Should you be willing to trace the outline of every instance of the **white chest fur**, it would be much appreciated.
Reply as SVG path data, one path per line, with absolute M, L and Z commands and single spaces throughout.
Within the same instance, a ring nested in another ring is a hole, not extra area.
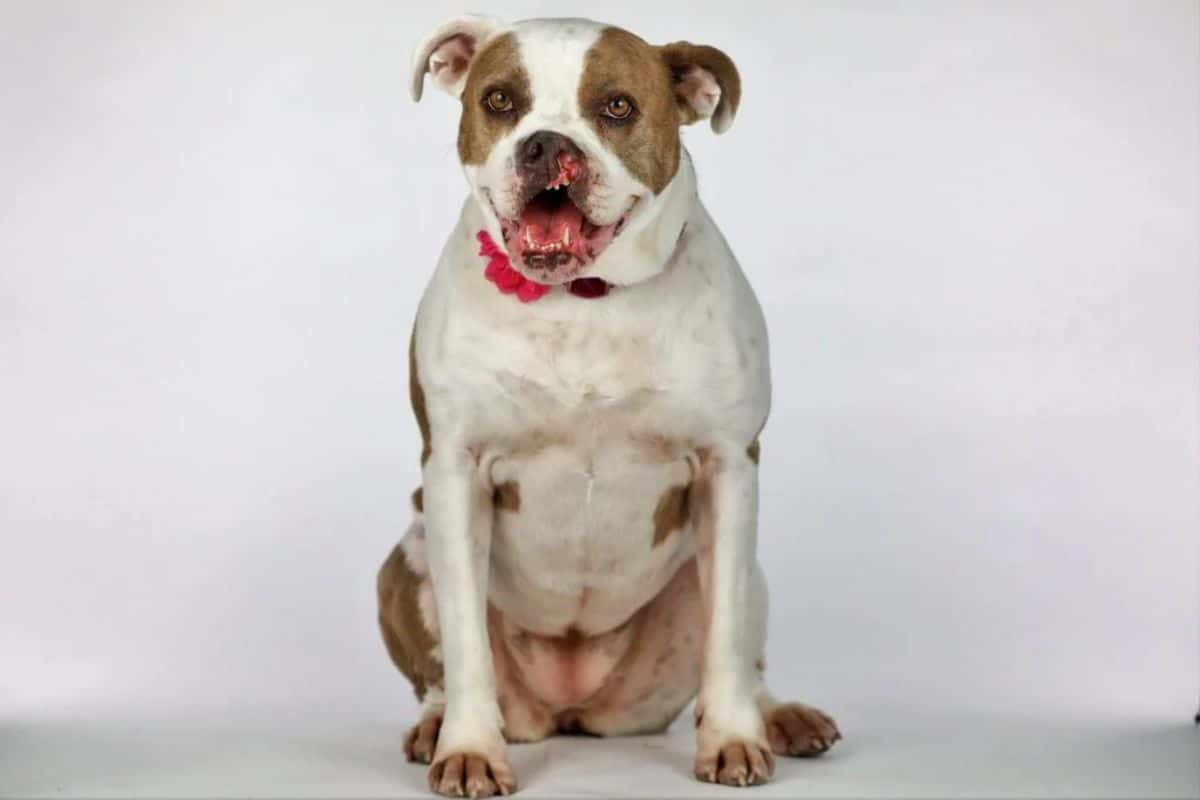
M 695 547 L 686 524 L 664 536 L 655 512 L 670 490 L 688 486 L 695 469 L 696 453 L 716 436 L 749 444 L 763 425 L 769 401 L 766 332 L 757 302 L 725 243 L 697 200 L 667 270 L 653 279 L 613 290 L 606 297 L 588 301 L 558 290 L 529 305 L 500 293 L 482 275 L 484 263 L 472 246 L 480 223 L 469 201 L 422 304 L 417 327 L 417 364 L 432 427 L 456 431 L 454 439 L 467 442 L 488 489 L 505 484 L 519 497 L 519 507 L 497 510 L 492 543 L 491 601 L 527 629 L 556 635 L 573 626 L 591 634 L 617 627 L 666 583 Z

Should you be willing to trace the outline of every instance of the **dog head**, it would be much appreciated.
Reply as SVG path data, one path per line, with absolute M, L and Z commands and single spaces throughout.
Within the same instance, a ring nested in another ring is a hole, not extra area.
M 622 285 L 644 279 L 663 267 L 664 249 L 653 245 L 665 235 L 677 237 L 683 221 L 678 194 L 693 190 L 676 186 L 684 157 L 679 126 L 707 118 L 718 134 L 730 127 L 740 100 L 740 80 L 733 62 L 717 48 L 681 42 L 655 47 L 623 29 L 575 19 L 533 20 L 510 25 L 475 16 L 454 18 L 435 29 L 417 48 L 412 67 L 412 95 L 419 101 L 427 73 L 436 85 L 462 101 L 457 150 L 493 238 L 504 243 L 514 267 L 536 282 L 559 285 L 587 274 Z M 679 217 L 673 230 L 662 231 L 667 216 Z

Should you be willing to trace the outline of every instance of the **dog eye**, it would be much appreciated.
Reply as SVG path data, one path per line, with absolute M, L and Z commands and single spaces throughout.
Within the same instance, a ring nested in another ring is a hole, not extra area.
M 513 106 L 513 102 L 510 96 L 505 92 L 501 90 L 493 90 L 487 95 L 486 102 L 488 108 L 494 112 L 503 113 L 511 110 Z
M 627 119 L 634 112 L 634 107 L 632 102 L 627 96 L 619 95 L 610 99 L 607 103 L 603 111 L 603 115 L 612 119 L 619 120 Z

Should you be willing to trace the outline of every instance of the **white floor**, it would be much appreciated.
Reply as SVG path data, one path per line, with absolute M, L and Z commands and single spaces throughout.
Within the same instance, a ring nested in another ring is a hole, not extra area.
M 1047 723 L 986 718 L 899 723 L 890 719 L 847 726 L 846 739 L 827 757 L 815 760 L 780 760 L 773 784 L 750 791 L 700 785 L 690 778 L 692 742 L 687 726 L 677 725 L 668 736 L 617 740 L 561 738 L 511 749 L 524 797 L 721 797 L 725 796 L 855 798 L 911 797 L 1200 798 L 1200 730 L 1184 720 L 1159 724 Z M 358 798 L 423 796 L 424 768 L 405 764 L 400 753 L 401 723 L 278 721 L 272 724 L 69 722 L 0 725 L 0 797 L 121 797 Z

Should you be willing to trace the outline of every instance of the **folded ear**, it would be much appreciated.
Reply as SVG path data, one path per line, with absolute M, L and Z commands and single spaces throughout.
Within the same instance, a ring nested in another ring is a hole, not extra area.
M 464 15 L 447 21 L 435 28 L 417 47 L 413 56 L 410 88 L 413 101 L 419 101 L 422 95 L 425 74 L 429 73 L 438 87 L 456 97 L 461 94 L 470 64 L 479 48 L 487 37 L 501 25 L 497 20 L 477 15 Z
M 732 60 L 718 48 L 686 42 L 676 42 L 658 48 L 671 71 L 682 122 L 688 125 L 702 119 L 711 119 L 711 127 L 719 135 L 731 126 L 741 98 L 740 76 Z

